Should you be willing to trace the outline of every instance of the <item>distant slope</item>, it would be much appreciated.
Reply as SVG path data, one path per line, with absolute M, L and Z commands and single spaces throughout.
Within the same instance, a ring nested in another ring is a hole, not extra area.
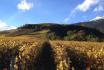
M 88 27 L 94 28 L 104 33 L 104 17 L 101 17 L 93 19 L 92 20 L 88 22 L 83 22 L 77 24 L 80 25 Z
M 75 40 L 82 41 L 80 40 L 86 41 L 88 37 L 89 39 L 93 37 L 94 39 L 96 38 L 98 40 L 104 39 L 104 34 L 101 32 L 95 29 L 82 26 L 76 25 L 68 25 L 60 24 L 48 23 L 44 24 L 46 23 L 42 24 L 27 24 L 17 28 L 16 30 L 12 31 L 11 30 L 6 32 L 5 36 L 18 36 L 27 35 L 36 37 L 40 37 L 41 38 L 42 36 L 48 39 L 54 40 L 57 39 L 66 40 L 64 39 L 69 40 Z M 0 32 L 1 34 L 4 32 Z

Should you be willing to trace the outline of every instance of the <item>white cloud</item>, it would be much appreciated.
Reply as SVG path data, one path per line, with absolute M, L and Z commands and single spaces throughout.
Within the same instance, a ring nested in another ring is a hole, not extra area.
M 22 11 L 26 11 L 30 10 L 33 6 L 33 3 L 29 2 L 26 1 L 26 0 L 22 0 L 20 1 L 22 2 L 18 3 L 17 8 Z
M 68 21 L 73 19 L 73 16 L 74 18 L 76 14 L 76 10 L 72 10 L 70 14 L 64 19 L 64 22 L 67 23 Z
M 15 26 L 9 26 L 4 22 L 1 20 L 0 21 L 0 31 L 13 29 L 17 29 L 16 28 Z
M 98 6 L 94 9 L 94 12 L 104 11 L 104 7 L 100 5 Z
M 91 6 L 93 6 L 97 4 L 99 4 L 97 3 L 101 0 L 83 0 L 85 1 L 81 4 L 77 5 L 78 6 L 74 9 L 84 12 L 85 12 L 91 8 Z
M 82 3 L 78 5 L 73 9 L 76 11 L 80 11 L 84 12 L 88 11 L 91 7 L 94 7 L 94 10 L 95 12 L 100 11 L 104 11 L 104 0 L 84 0 L 83 3 Z
M 74 18 L 77 13 L 78 15 L 78 12 L 85 12 L 92 8 L 93 7 L 94 12 L 103 11 L 104 11 L 104 0 L 84 0 L 83 2 L 75 7 L 64 20 L 64 22 L 67 22 Z
M 104 0 L 100 0 L 96 7 L 94 8 L 94 12 L 99 12 L 104 11 Z

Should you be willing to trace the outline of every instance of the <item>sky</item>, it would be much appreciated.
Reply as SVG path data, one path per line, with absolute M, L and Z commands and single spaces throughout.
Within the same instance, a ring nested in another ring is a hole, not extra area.
M 45 23 L 59 23 L 70 24 L 80 22 L 88 21 L 96 17 L 100 16 L 104 16 L 104 0 L 0 0 L 0 31 L 3 30 L 15 29 L 16 28 L 22 25 L 27 24 Z

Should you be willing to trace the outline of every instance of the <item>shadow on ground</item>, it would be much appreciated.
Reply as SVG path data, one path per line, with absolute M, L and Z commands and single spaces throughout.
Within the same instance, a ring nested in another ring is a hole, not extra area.
M 51 46 L 48 42 L 45 42 L 42 46 L 41 50 L 36 59 L 35 58 L 36 61 L 34 63 L 34 70 L 56 70 L 56 66 L 54 60 L 55 62 L 54 57 Z

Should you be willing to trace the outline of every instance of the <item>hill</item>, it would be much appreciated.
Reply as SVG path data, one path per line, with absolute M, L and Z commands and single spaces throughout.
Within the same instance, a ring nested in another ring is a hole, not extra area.
M 98 30 L 92 28 L 84 27 L 86 26 L 72 25 L 57 24 L 51 23 L 45 23 L 43 24 L 27 24 L 17 28 L 16 30 L 13 30 L 0 32 L 0 35 L 9 36 L 30 36 L 42 39 L 44 38 L 44 39 L 59 40 L 72 40 L 77 41 L 75 40 L 80 41 L 102 41 L 104 38 L 104 34 Z
M 104 33 L 104 17 L 97 17 L 91 20 L 92 21 L 78 23 L 78 25 L 86 26 L 87 27 L 94 28 L 98 30 L 99 30 L 99 31 Z

